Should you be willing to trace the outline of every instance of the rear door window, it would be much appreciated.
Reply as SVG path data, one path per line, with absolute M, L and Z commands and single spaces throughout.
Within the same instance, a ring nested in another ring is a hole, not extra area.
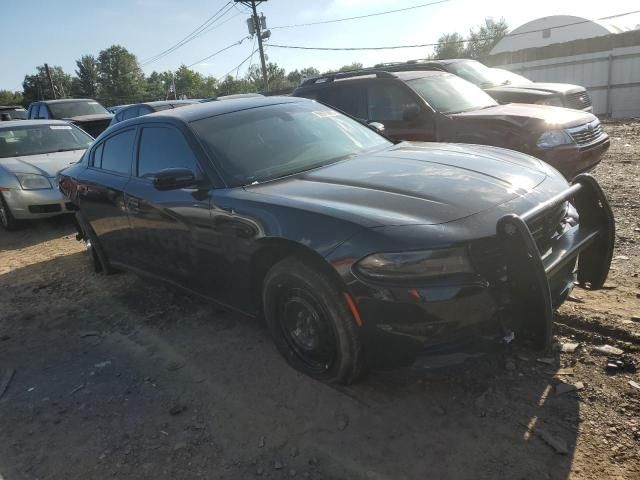
M 40 104 L 39 113 L 37 118 L 40 119 L 48 119 L 50 118 L 47 105 L 45 104 Z
M 106 140 L 96 150 L 96 154 L 102 148 L 101 160 L 99 166 L 97 163 L 98 159 L 94 157 L 94 166 L 110 171 L 128 175 L 130 173 L 136 129 L 130 129 L 119 133 L 110 137 Z
M 341 85 L 332 89 L 333 97 L 330 101 L 330 103 L 339 109 L 359 119 L 368 119 L 367 106 L 367 91 L 365 85 Z M 323 101 L 319 97 L 318 101 Z
M 417 106 L 418 104 L 409 91 L 397 83 L 380 82 L 371 84 L 368 91 L 368 118 L 373 121 L 385 122 L 386 121 L 402 121 L 406 109 L 410 106 Z
M 37 119 L 38 117 L 38 115 L 40 104 L 35 104 L 31 106 L 29 113 L 29 118 L 32 119 Z
M 197 160 L 191 148 L 181 132 L 174 128 L 170 127 L 145 127 L 142 131 L 139 148 L 137 177 L 152 177 L 157 173 L 165 169 L 172 168 L 185 168 L 197 173 Z

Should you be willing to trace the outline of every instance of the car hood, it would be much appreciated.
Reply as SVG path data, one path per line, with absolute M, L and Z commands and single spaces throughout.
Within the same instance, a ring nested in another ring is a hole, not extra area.
M 70 165 L 79 161 L 85 150 L 74 150 L 72 151 L 58 152 L 46 154 L 4 158 L 0 158 L 0 167 L 12 173 L 30 173 L 54 177 L 58 171 Z
M 450 116 L 454 118 L 469 118 L 493 120 L 500 117 L 521 120 L 527 120 L 531 119 L 541 121 L 551 126 L 557 126 L 566 128 L 584 124 L 596 120 L 595 116 L 587 112 L 559 107 L 543 105 L 511 103 L 510 104 L 498 105 L 480 110 L 476 110 L 451 114 Z
M 537 91 L 546 94 L 565 94 L 585 91 L 584 87 L 570 84 L 560 83 L 534 83 L 530 84 L 525 83 L 521 84 L 510 84 L 491 87 L 484 90 L 488 92 L 513 92 L 514 90 L 529 93 L 534 93 Z
M 66 118 L 64 120 L 70 121 L 76 123 L 90 122 L 101 121 L 109 121 L 113 118 L 113 114 L 92 114 L 90 115 L 83 115 Z
M 331 165 L 278 180 L 245 187 L 246 192 L 270 196 L 269 202 L 288 204 L 322 213 L 330 212 L 334 216 L 355 222 L 366 227 L 417 224 L 440 224 L 466 217 L 527 194 L 554 172 L 537 159 L 509 150 L 486 146 L 404 142 L 384 150 L 357 156 Z

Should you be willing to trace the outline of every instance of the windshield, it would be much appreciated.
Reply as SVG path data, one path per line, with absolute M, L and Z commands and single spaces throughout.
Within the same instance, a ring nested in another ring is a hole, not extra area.
M 109 113 L 101 104 L 96 101 L 79 101 L 77 102 L 72 102 L 52 103 L 48 104 L 53 116 L 56 118 L 69 118 L 79 116 L 97 114 L 107 114 Z
M 487 67 L 481 63 L 473 60 L 469 60 L 465 61 L 450 62 L 447 66 L 447 70 L 452 73 L 461 77 L 466 80 L 484 88 L 497 85 L 498 83 L 496 76 L 489 67 Z
M 475 110 L 497 105 L 496 101 L 482 90 L 473 84 L 453 75 L 449 75 L 445 74 L 425 77 L 412 80 L 407 82 L 428 104 L 438 112 L 447 113 Z
M 72 125 L 53 125 L 47 124 L 34 126 L 19 126 L 8 128 L 0 128 L 0 158 L 25 156 L 65 151 L 85 149 L 93 142 L 93 138 L 78 128 Z
M 391 145 L 389 141 L 365 126 L 333 110 L 315 102 L 298 102 L 254 108 L 208 118 L 192 122 L 193 128 L 218 162 L 227 183 L 233 186 L 247 185 L 304 171 L 328 164 L 365 151 L 382 148 Z

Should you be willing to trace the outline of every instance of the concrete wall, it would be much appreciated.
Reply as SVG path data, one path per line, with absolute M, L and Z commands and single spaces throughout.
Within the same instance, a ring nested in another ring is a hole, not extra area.
M 534 81 L 569 83 L 583 86 L 587 88 L 592 99 L 595 114 L 608 115 L 615 118 L 640 117 L 640 30 L 618 34 L 573 41 L 546 46 L 496 54 L 483 59 L 487 65 L 507 69 L 523 75 Z

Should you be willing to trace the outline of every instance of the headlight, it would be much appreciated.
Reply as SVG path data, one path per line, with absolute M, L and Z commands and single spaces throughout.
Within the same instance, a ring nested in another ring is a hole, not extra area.
M 474 272 L 464 247 L 442 249 L 397 253 L 377 253 L 364 258 L 355 265 L 356 271 L 371 279 L 404 281 L 425 279 L 450 274 Z
M 564 130 L 555 130 L 553 131 L 549 131 L 542 134 L 537 141 L 537 146 L 540 148 L 550 148 L 562 145 L 574 143 L 572 139 Z
M 21 185 L 22 189 L 27 190 L 46 189 L 50 189 L 53 187 L 47 177 L 41 175 L 33 174 L 27 174 L 17 173 L 16 176 L 18 180 Z
M 537 101 L 536 102 L 537 104 L 553 106 L 560 106 L 560 107 L 564 106 L 563 103 L 562 99 L 559 97 L 554 96 L 550 96 Z

